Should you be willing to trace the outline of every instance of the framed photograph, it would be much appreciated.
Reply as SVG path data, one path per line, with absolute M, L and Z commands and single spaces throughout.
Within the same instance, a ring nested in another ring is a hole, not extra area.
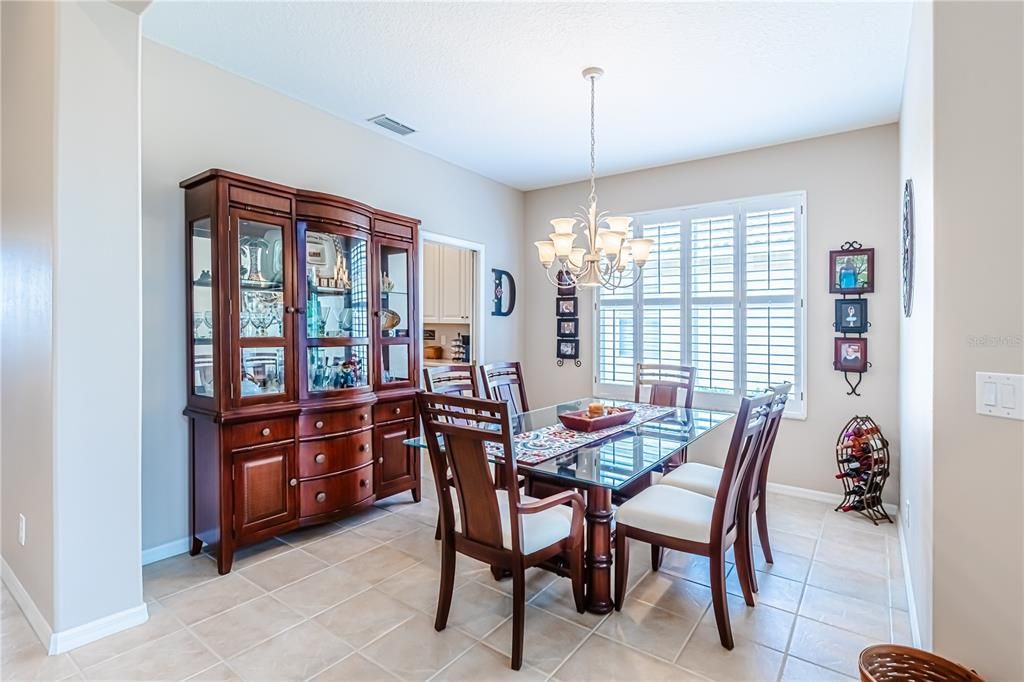
M 576 295 L 576 289 L 572 282 L 569 275 L 563 271 L 560 270 L 555 277 L 558 284 L 557 291 L 557 295 L 561 297 L 568 297 Z
M 559 318 L 556 320 L 557 324 L 557 336 L 560 338 L 577 338 L 579 335 L 579 317 L 574 317 L 572 318 Z
M 578 299 L 574 296 L 560 296 L 556 298 L 556 317 L 578 317 Z
M 867 372 L 867 338 L 848 338 L 836 337 L 834 341 L 834 369 L 838 371 L 860 373 Z
M 557 357 L 560 359 L 579 359 L 579 339 L 559 339 L 557 342 Z
M 874 248 L 835 250 L 829 252 L 829 261 L 830 293 L 845 294 L 858 294 L 874 292 Z
M 868 332 L 867 299 L 863 298 L 835 299 L 835 317 L 834 328 L 838 333 L 859 334 Z
M 320 235 L 312 234 L 308 234 L 306 238 L 306 247 L 307 251 L 306 258 L 308 264 L 319 266 L 325 266 L 327 263 L 326 248 L 326 244 L 324 240 Z

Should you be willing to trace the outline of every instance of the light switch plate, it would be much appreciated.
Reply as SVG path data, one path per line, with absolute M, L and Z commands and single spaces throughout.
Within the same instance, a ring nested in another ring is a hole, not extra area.
M 980 414 L 1020 420 L 1024 420 L 1024 375 L 1018 374 L 979 372 L 976 375 L 976 412 Z

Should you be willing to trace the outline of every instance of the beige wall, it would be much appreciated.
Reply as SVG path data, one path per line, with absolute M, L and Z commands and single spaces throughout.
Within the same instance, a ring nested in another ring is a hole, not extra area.
M 931 3 L 915 3 L 905 76 L 900 126 L 900 178 L 913 180 L 914 200 L 915 288 L 911 318 L 900 315 L 901 334 L 900 353 L 900 432 L 901 436 L 900 503 L 901 522 L 909 570 L 919 635 L 924 646 L 931 646 L 933 534 L 932 500 L 933 478 L 933 399 L 935 328 L 935 246 L 933 156 L 933 86 L 932 39 L 933 9 Z M 902 197 L 898 197 L 896 211 L 901 211 Z
M 49 3 L 4 3 L 2 7 L 2 209 L 3 291 L 2 383 L 2 459 L 0 463 L 2 486 L 2 555 L 51 627 L 54 615 L 53 574 L 53 436 L 52 277 L 55 242 L 55 141 L 56 7 Z M 27 515 L 28 542 L 24 547 L 18 543 L 18 514 Z
M 934 581 L 933 642 L 936 650 L 971 665 L 989 680 L 1024 680 L 1024 423 L 975 414 L 975 373 L 981 371 L 1024 373 L 1024 268 L 1024 47 L 1024 7 L 1021 3 L 943 2 L 934 6 L 935 357 L 934 408 Z
M 187 536 L 188 505 L 186 421 L 181 414 L 185 398 L 183 268 L 183 196 L 177 182 L 209 167 L 223 168 L 295 186 L 347 196 L 380 208 L 421 218 L 423 230 L 485 244 L 485 273 L 493 267 L 508 270 L 521 282 L 523 201 L 521 193 L 299 102 L 163 46 L 145 40 L 143 48 L 143 227 L 144 343 L 143 451 L 144 547 L 152 548 Z M 485 317 L 486 359 L 521 357 L 522 305 L 509 317 Z
M 884 126 L 598 179 L 599 208 L 622 214 L 800 190 L 807 192 L 806 240 L 807 420 L 786 420 L 781 430 L 770 474 L 772 482 L 834 493 L 840 488 L 835 479 L 834 442 L 838 431 L 853 414 L 869 414 L 877 420 L 897 453 L 900 447 L 898 410 L 899 278 L 898 222 L 893 216 L 893 206 L 899 194 L 897 125 Z M 876 248 L 876 292 L 868 295 L 872 328 L 868 335 L 872 368 L 861 385 L 862 397 L 849 397 L 842 375 L 832 369 L 834 308 L 827 284 L 828 251 L 853 238 Z M 525 327 L 532 332 L 527 344 L 527 380 L 532 404 L 541 405 L 590 393 L 594 373 L 592 307 L 588 293 L 581 296 L 581 336 L 582 368 L 555 366 L 553 315 L 555 291 L 547 282 L 531 248 L 522 285 Z M 549 219 L 570 214 L 588 196 L 585 182 L 526 193 L 526 243 L 545 238 L 550 231 Z M 692 459 L 713 461 L 722 456 L 727 443 L 724 433 L 717 439 L 709 438 L 688 450 Z M 885 491 L 888 502 L 898 499 L 895 477 Z

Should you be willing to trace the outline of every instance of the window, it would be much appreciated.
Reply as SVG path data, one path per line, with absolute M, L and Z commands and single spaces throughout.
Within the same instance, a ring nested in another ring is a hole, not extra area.
M 599 290 L 596 303 L 597 372 L 595 390 L 598 395 L 624 396 L 631 390 L 636 363 L 693 364 L 697 370 L 696 384 L 702 406 L 725 408 L 735 406 L 737 396 L 759 392 L 768 385 L 789 381 L 794 383 L 787 413 L 804 415 L 802 278 L 803 272 L 804 193 L 793 193 L 634 215 L 633 236 L 653 239 L 653 248 L 638 285 L 613 292 Z

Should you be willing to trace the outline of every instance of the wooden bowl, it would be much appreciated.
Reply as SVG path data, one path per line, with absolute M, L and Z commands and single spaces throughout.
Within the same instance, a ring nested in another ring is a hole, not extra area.
M 626 410 L 593 418 L 589 417 L 587 409 L 560 414 L 558 416 L 563 425 L 568 429 L 583 432 L 592 432 L 628 423 L 635 414 L 635 410 Z

